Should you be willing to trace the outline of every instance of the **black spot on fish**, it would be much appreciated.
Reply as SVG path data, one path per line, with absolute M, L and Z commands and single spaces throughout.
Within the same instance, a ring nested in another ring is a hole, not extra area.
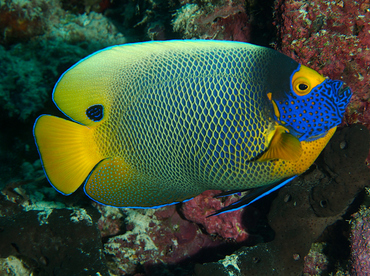
M 86 111 L 86 114 L 88 118 L 95 122 L 99 122 L 103 117 L 103 106 L 99 104 L 97 105 L 93 105 L 89 107 Z

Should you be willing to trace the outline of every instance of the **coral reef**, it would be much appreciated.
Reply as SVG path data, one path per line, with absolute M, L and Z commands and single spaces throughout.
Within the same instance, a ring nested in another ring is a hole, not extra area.
M 177 9 L 173 16 L 172 25 L 175 32 L 180 33 L 182 38 L 221 39 L 248 42 L 259 45 L 268 46 L 275 41 L 276 35 L 276 29 L 273 23 L 273 12 L 274 0 L 265 1 L 243 0 L 203 0 L 199 1 L 189 0 L 180 1 L 181 7 Z
M 325 245 L 326 244 L 320 243 L 313 243 L 309 252 L 304 258 L 304 264 L 303 275 L 305 276 L 316 275 L 320 275 L 325 271 L 327 271 L 329 262 L 328 258 L 323 251 L 324 251 Z
M 60 0 L 63 9 L 66 10 L 70 11 L 76 14 L 90 13 L 92 11 L 97 13 L 101 13 L 105 11 L 106 9 L 110 7 L 113 1 L 109 0 L 87 0 L 83 1 L 73 0 Z
M 124 212 L 127 217 L 125 218 L 126 226 L 126 232 L 121 235 L 117 235 L 109 239 L 104 246 L 104 252 L 109 255 L 116 265 L 111 266 L 111 272 L 121 275 L 124 274 L 134 274 L 139 269 L 140 265 L 144 265 L 144 271 L 148 274 L 150 274 L 154 266 L 162 263 L 168 265 L 180 263 L 194 256 L 202 249 L 213 248 L 222 244 L 221 240 L 212 237 L 203 233 L 196 224 L 183 219 L 179 215 L 174 206 L 170 206 L 156 210 L 152 209 L 144 210 L 132 210 L 128 209 Z
M 17 275 L 69 275 L 102 275 L 109 275 L 102 249 L 101 238 L 96 222 L 99 216 L 97 210 L 91 207 L 68 207 L 64 204 L 50 201 L 36 200 L 37 194 L 33 194 L 29 200 L 23 200 L 22 205 L 6 200 L 2 195 L 0 199 L 0 257 L 9 259 L 4 264 L 8 266 L 8 272 L 17 271 L 22 274 Z M 19 260 L 16 265 L 9 256 L 13 256 Z M 21 264 L 26 267 L 28 272 L 21 268 Z
M 245 0 L 229 1 L 215 3 L 209 2 L 191 3 L 187 3 L 176 12 L 172 25 L 173 24 L 174 31 L 182 33 L 183 37 L 184 38 L 218 39 L 242 41 L 246 42 L 250 40 L 250 36 L 249 19 L 245 11 Z
M 352 272 L 353 275 L 366 275 L 370 274 L 370 208 L 363 207 L 363 208 L 353 215 L 352 223 L 351 238 L 351 250 Z
M 47 68 L 39 70 L 37 68 L 43 68 L 38 59 L 29 59 L 22 57 L 20 57 L 17 50 L 7 51 L 0 45 L 0 55 L 2 58 L 2 65 L 0 69 L 0 104 L 2 108 L 8 112 L 8 116 L 12 117 L 15 116 L 23 120 L 27 119 L 31 114 L 43 108 L 45 102 L 51 88 L 46 82 L 47 78 L 44 77 L 47 73 Z
M 178 38 L 169 27 L 172 17 L 173 12 L 178 4 L 178 1 L 168 0 L 147 0 L 145 1 L 112 1 L 109 7 L 104 13 L 117 27 L 124 36 L 130 38 L 130 41 L 157 40 L 164 40 Z
M 101 237 L 104 239 L 110 237 L 115 236 L 122 233 L 124 226 L 124 220 L 125 216 L 121 210 L 120 209 L 107 206 L 99 205 L 101 204 L 94 203 L 94 206 L 98 209 L 101 214 L 101 216 L 98 221 L 98 227 L 101 233 Z
M 242 242 L 248 239 L 249 235 L 247 232 L 243 223 L 243 215 L 242 217 L 243 210 L 238 210 L 231 213 L 226 213 L 215 216 L 207 217 L 208 216 L 228 205 L 238 200 L 239 197 L 235 196 L 229 196 L 223 203 L 222 198 L 213 198 L 222 191 L 205 191 L 200 195 L 191 200 L 184 203 L 182 207 L 182 212 L 187 219 L 198 224 L 201 224 L 209 234 L 217 234 L 226 239 L 230 239 L 238 242 Z
M 19 42 L 24 42 L 36 36 L 40 35 L 44 33 L 44 29 L 47 21 L 43 17 L 43 9 L 48 6 L 47 1 L 39 1 L 37 9 L 35 4 L 30 1 L 18 1 L 17 3 L 12 1 L 0 1 L 0 44 L 11 44 Z
M 6 258 L 0 258 L 0 275 L 18 276 L 27 275 L 32 275 L 32 269 L 29 269 L 26 264 L 21 261 L 23 260 L 16 258 L 18 257 L 10 256 Z

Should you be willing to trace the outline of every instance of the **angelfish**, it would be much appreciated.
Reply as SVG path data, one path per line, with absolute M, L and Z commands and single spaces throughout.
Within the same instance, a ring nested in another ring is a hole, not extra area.
M 329 141 L 341 120 L 351 97 L 351 90 L 340 81 L 327 79 L 315 71 L 274 50 L 241 42 L 198 40 L 168 41 L 138 43 L 114 46 L 99 51 L 81 60 L 62 75 L 55 86 L 53 93 L 53 102 L 71 121 L 49 115 L 42 115 L 35 121 L 34 136 L 46 176 L 53 187 L 64 195 L 70 195 L 83 184 L 85 193 L 93 200 L 106 205 L 120 207 L 153 208 L 185 201 L 207 190 L 214 189 L 231 191 L 258 188 L 254 200 L 278 188 L 308 169 Z M 242 207 L 248 203 L 241 201 L 223 211 L 228 211 Z

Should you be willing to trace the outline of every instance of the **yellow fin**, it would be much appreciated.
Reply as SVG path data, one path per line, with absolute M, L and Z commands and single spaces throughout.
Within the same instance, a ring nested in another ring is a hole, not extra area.
M 93 129 L 89 128 L 85 126 L 50 115 L 42 115 L 36 121 L 34 127 L 34 135 L 40 156 L 42 160 L 45 172 L 51 184 L 60 192 L 67 195 L 72 193 L 82 184 L 96 164 L 103 158 L 100 154 L 93 139 Z
M 87 195 L 91 198 L 100 203 L 107 205 L 118 207 L 131 206 L 142 206 L 137 202 L 145 203 L 145 197 L 143 192 L 137 182 L 138 182 L 137 173 L 121 158 L 115 157 L 113 158 L 108 158 L 101 161 L 95 168 L 89 177 L 84 188 Z M 140 197 L 142 198 L 135 198 Z
M 262 154 L 262 155 L 257 161 L 261 162 L 270 160 L 275 159 L 281 159 L 291 161 L 295 161 L 299 159 L 302 153 L 302 149 L 300 141 L 296 137 L 291 134 L 287 133 L 285 128 L 281 126 L 277 126 L 269 146 L 266 152 Z

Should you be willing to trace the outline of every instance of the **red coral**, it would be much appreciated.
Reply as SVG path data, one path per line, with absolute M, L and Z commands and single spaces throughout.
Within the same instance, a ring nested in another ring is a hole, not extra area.
M 353 275 L 370 275 L 370 208 L 364 209 L 353 215 L 351 238 L 351 251 L 352 269 Z
M 214 24 L 211 28 L 219 28 L 222 26 L 223 30 L 220 39 L 237 41 L 246 42 L 250 41 L 250 27 L 248 22 L 249 20 L 248 16 L 244 13 L 236 13 L 238 14 L 233 14 L 225 18 L 219 18 Z
M 303 274 L 304 276 L 315 275 L 322 275 L 328 268 L 328 264 L 329 262 L 327 256 L 322 252 L 323 250 L 323 244 L 313 244 L 310 251 L 308 255 L 304 257 L 304 265 Z
M 95 207 L 100 211 L 101 215 L 100 219 L 98 221 L 98 227 L 101 233 L 101 237 L 103 238 L 113 236 L 118 234 L 123 231 L 122 227 L 123 223 L 123 216 L 120 212 L 119 209 L 111 207 L 101 205 L 97 203 L 94 203 Z
M 248 239 L 249 235 L 243 225 L 242 220 L 242 209 L 229 213 L 225 213 L 215 216 L 207 217 L 216 211 L 236 201 L 238 199 L 233 196 L 228 197 L 224 203 L 218 198 L 213 197 L 221 192 L 219 191 L 205 191 L 200 195 L 189 201 L 183 204 L 182 211 L 185 217 L 189 220 L 197 223 L 203 225 L 206 230 L 209 234 L 217 234 L 226 239 L 232 239 L 238 242 L 242 242 Z
M 108 240 L 105 246 L 105 252 L 112 255 L 118 265 L 115 272 L 119 274 L 133 274 L 139 264 L 144 265 L 146 271 L 150 271 L 150 267 L 154 264 L 164 263 L 167 264 L 174 264 L 183 261 L 196 254 L 202 249 L 211 248 L 219 245 L 223 242 L 201 232 L 197 225 L 181 218 L 177 212 L 175 206 L 170 206 L 161 208 L 157 210 L 128 210 L 126 221 L 129 225 L 125 234 L 116 236 Z

